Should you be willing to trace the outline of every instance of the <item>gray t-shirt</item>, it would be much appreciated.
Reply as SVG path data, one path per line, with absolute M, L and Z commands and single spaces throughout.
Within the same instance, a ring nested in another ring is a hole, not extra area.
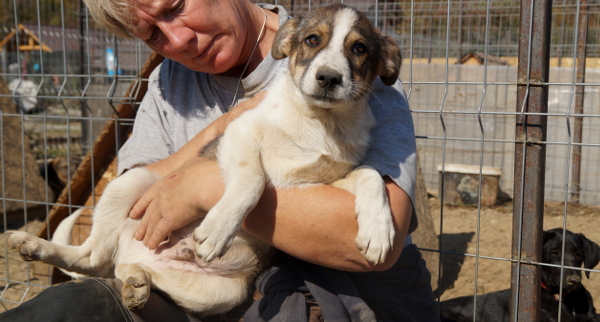
M 121 174 L 124 170 L 153 163 L 169 156 L 179 149 L 205 127 L 226 112 L 234 97 L 239 78 L 214 75 L 193 71 L 174 61 L 166 59 L 163 63 L 153 71 L 150 77 L 148 91 L 141 104 L 136 117 L 132 135 L 118 153 L 118 173 Z M 412 117 L 401 82 L 399 80 L 394 86 L 386 86 L 377 78 L 369 103 L 377 122 L 371 134 L 371 144 L 362 163 L 374 167 L 383 176 L 388 176 L 409 195 L 414 206 L 416 179 L 416 145 Z M 287 67 L 288 59 L 276 61 L 269 54 L 254 71 L 243 79 L 237 97 L 243 100 L 269 87 L 279 69 Z M 288 14 L 282 6 L 260 5 L 264 8 L 279 12 L 280 25 L 289 19 Z M 417 220 L 414 209 L 408 233 L 416 230 Z M 405 244 L 411 244 L 410 237 Z

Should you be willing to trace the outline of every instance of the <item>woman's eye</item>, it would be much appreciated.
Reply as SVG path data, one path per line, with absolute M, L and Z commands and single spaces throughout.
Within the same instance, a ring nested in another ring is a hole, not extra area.
M 171 10 L 171 12 L 181 12 L 179 11 L 183 10 L 185 4 L 185 0 L 181 0 L 176 3 L 176 4 Z
M 319 44 L 319 40 L 317 36 L 313 35 L 307 37 L 305 41 L 306 44 L 310 46 L 315 46 Z
M 360 44 L 355 44 L 352 49 L 354 53 L 361 54 L 366 53 L 366 46 L 364 44 L 358 43 Z
M 146 41 L 149 43 L 153 43 L 157 42 L 160 35 L 160 31 L 157 27 L 153 28 L 152 33 L 148 39 Z

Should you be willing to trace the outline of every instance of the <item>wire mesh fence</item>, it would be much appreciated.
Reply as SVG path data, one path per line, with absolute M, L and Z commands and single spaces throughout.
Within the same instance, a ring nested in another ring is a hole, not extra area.
M 521 27 L 520 1 L 457 0 L 453 1 L 364 1 L 287 0 L 265 2 L 283 5 L 292 16 L 332 3 L 342 2 L 363 11 L 384 33 L 394 39 L 403 52 L 404 60 L 401 76 L 413 114 L 419 155 L 430 198 L 433 222 L 441 243 L 433 251 L 442 251 L 439 283 L 433 286 L 441 300 L 463 295 L 481 294 L 510 287 L 513 199 L 515 187 L 516 126 L 525 114 L 518 104 L 519 39 L 527 36 Z M 70 203 L 73 186 L 69 184 L 76 168 L 109 122 L 129 127 L 134 120 L 120 116 L 116 105 L 123 102 L 135 104 L 136 86 L 144 81 L 138 74 L 151 52 L 141 41 L 116 38 L 100 28 L 92 20 L 80 0 L 0 0 L 0 39 L 3 87 L 0 117 L 2 121 L 1 198 L 5 230 L 23 227 L 33 232 L 44 227 L 41 221 L 51 210 L 64 188 L 68 207 L 81 207 Z M 557 0 L 552 4 L 549 58 L 549 79 L 541 84 L 548 87 L 548 109 L 542 113 L 547 119 L 547 137 L 539 143 L 545 151 L 544 200 L 546 204 L 543 228 L 566 227 L 600 242 L 600 237 L 587 222 L 598 219 L 600 200 L 600 2 L 592 1 L 584 8 L 579 1 Z M 18 305 L 52 283 L 33 273 L 35 269 L 6 251 L 2 255 L 0 303 L 7 309 Z M 481 204 L 483 180 L 497 176 L 499 190 L 492 205 Z M 455 174 L 458 182 L 449 189 L 442 181 Z M 578 34 L 585 29 L 585 46 L 578 46 Z M 580 141 L 573 135 L 577 128 L 581 130 Z M 579 25 L 584 15 L 588 21 L 582 29 Z M 122 142 L 115 138 L 114 147 L 118 148 Z M 580 65 L 583 47 L 585 65 Z M 93 178 L 88 189 L 95 190 Z M 600 291 L 594 295 L 600 301 Z

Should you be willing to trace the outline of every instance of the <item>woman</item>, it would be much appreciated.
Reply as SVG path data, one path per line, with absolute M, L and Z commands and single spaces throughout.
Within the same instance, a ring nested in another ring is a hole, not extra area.
M 262 99 L 261 91 L 267 90 L 277 70 L 286 66 L 287 60 L 275 61 L 269 54 L 276 31 L 289 17 L 281 6 L 258 6 L 246 0 L 133 0 L 126 2 L 115 0 L 88 0 L 87 4 L 93 16 L 109 30 L 120 36 L 141 38 L 152 49 L 167 58 L 151 75 L 148 91 L 136 116 L 133 134 L 119 153 L 119 173 L 138 166 L 146 166 L 164 178 L 152 187 L 131 210 L 130 217 L 142 219 L 135 236 L 152 250 L 172 231 L 205 214 L 221 197 L 223 190 L 221 175 L 216 163 L 196 156 L 199 149 L 223 132 L 228 123 L 245 110 L 254 107 Z M 412 120 L 400 82 L 393 87 L 384 87 L 380 82 L 375 84 L 375 97 L 370 104 L 379 104 L 374 113 L 378 121 L 365 162 L 380 171 L 385 181 L 396 232 L 393 249 L 383 264 L 375 266 L 366 261 L 354 244 L 357 228 L 352 194 L 329 185 L 282 189 L 267 188 L 258 204 L 243 223 L 243 229 L 284 252 L 274 266 L 258 278 L 257 287 L 265 296 L 252 306 L 245 315 L 245 321 L 308 321 L 306 302 L 317 299 L 326 320 L 355 321 L 438 321 L 437 306 L 431 291 L 429 274 L 419 253 L 407 235 L 417 227 L 416 217 L 412 206 L 414 198 L 416 148 Z M 110 298 L 119 290 L 119 280 L 95 280 L 80 283 L 69 283 L 49 289 L 32 301 L 22 304 L 17 310 L 0 315 L 0 322 L 7 315 L 25 322 L 23 317 L 44 310 L 40 296 L 53 298 L 54 305 L 62 305 L 60 321 L 72 316 L 78 322 L 91 315 L 77 311 L 78 305 L 63 305 L 66 301 L 88 301 L 82 297 L 93 296 L 94 301 L 100 299 L 106 302 L 98 316 L 123 321 L 134 319 L 153 321 L 165 314 L 168 321 L 186 320 L 177 309 L 157 296 L 142 309 L 133 313 L 123 309 L 119 301 Z M 60 301 L 48 294 L 53 292 L 65 295 Z M 39 306 L 32 310 L 30 302 Z

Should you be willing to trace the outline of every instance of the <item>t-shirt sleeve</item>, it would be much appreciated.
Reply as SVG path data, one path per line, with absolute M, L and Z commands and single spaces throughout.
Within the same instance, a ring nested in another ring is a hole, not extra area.
M 413 211 L 408 233 L 412 233 L 417 227 L 418 223 L 415 209 L 416 167 L 416 144 L 413 120 L 405 94 L 400 81 L 392 86 L 386 86 L 378 78 L 374 85 L 374 93 L 371 97 L 370 104 L 377 123 L 371 133 L 371 142 L 363 163 L 374 168 L 383 176 L 388 176 L 402 189 L 409 195 L 413 205 Z
M 154 163 L 167 157 L 174 152 L 173 145 L 167 131 L 168 126 L 165 124 L 166 120 L 161 117 L 161 106 L 168 103 L 164 100 L 161 90 L 159 75 L 163 69 L 163 65 L 159 65 L 151 74 L 149 79 L 148 90 L 139 107 L 135 120 L 131 137 L 130 137 L 119 151 L 118 156 L 118 175 L 120 175 L 126 170 Z

